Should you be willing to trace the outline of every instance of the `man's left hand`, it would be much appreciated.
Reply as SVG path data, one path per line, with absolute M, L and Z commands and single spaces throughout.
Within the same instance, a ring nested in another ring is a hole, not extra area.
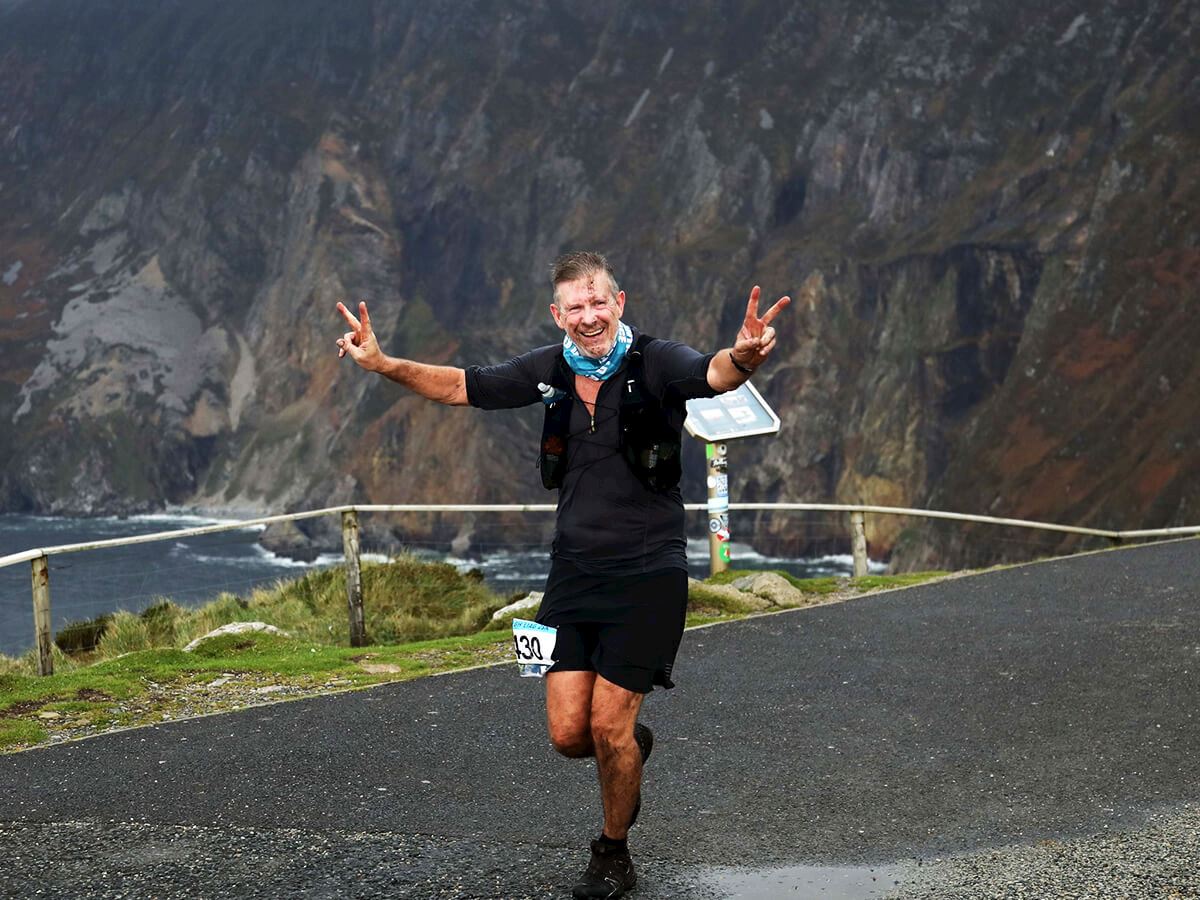
M 750 292 L 744 321 L 731 352 L 733 358 L 737 364 L 747 369 L 755 369 L 762 364 L 775 345 L 776 339 L 776 331 L 770 324 L 775 318 L 791 301 L 790 297 L 784 296 L 774 303 L 760 318 L 758 314 L 760 287 L 755 285 Z

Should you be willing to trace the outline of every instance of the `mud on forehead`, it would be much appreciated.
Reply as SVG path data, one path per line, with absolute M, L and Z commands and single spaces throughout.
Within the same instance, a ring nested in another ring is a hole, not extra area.
M 587 273 L 584 277 L 587 290 L 592 295 L 599 293 L 605 294 L 610 297 L 615 296 L 618 291 L 615 280 L 608 275 L 604 270 L 597 269 Z M 597 279 L 603 279 L 607 284 L 607 292 L 604 284 L 600 284 Z
M 564 285 L 582 282 L 585 290 L 589 298 L 599 295 L 609 298 L 615 297 L 618 292 L 615 280 L 610 277 L 603 270 L 597 269 L 572 279 L 566 279 L 554 285 L 554 295 L 556 303 L 561 300 L 560 289 Z M 608 291 L 606 292 L 603 284 L 598 283 L 598 278 L 602 278 L 608 282 Z

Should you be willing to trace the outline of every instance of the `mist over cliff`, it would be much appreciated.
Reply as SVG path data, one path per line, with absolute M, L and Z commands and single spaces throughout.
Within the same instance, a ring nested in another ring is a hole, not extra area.
M 488 363 L 554 340 L 546 267 L 565 248 L 606 251 L 629 295 L 625 318 L 644 330 L 710 349 L 731 343 L 752 285 L 797 299 L 780 323 L 779 349 L 754 382 L 783 418 L 781 434 L 735 447 L 733 499 L 860 502 L 940 508 L 1113 528 L 1196 523 L 1200 518 L 1200 313 L 1200 128 L 1200 2 L 1122 2 L 746 3 L 520 2 L 116 2 L 109 0 L 5 1 L 0 17 L 0 509 L 65 513 L 143 511 L 171 503 L 261 512 L 348 502 L 547 502 L 533 466 L 540 410 L 488 414 L 433 405 L 336 359 L 337 299 L 367 299 L 386 351 L 440 364 Z M 871 522 L 873 550 L 927 562 L 984 533 L 963 531 L 906 543 L 896 524 Z M 753 527 L 783 552 L 809 552 L 825 539 L 799 519 L 762 517 Z M 704 495 L 694 466 L 684 496 Z

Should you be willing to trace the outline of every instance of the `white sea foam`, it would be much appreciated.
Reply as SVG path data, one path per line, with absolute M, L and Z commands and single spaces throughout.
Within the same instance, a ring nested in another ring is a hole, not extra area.
M 307 561 L 295 559 L 274 552 L 260 544 L 254 543 L 253 552 L 257 558 L 270 564 L 288 568 L 299 568 L 324 567 L 344 563 L 344 556 L 340 553 L 321 553 L 313 561 Z M 371 554 L 361 554 L 359 559 L 366 560 L 372 559 L 375 555 Z M 386 561 L 386 557 L 381 558 Z
M 162 512 L 132 515 L 124 518 L 114 517 L 105 517 L 105 521 L 141 522 L 154 523 L 177 524 L 188 527 L 203 527 L 211 525 L 235 525 L 244 520 L 233 518 L 220 518 L 190 513 L 178 513 Z M 261 531 L 266 529 L 264 525 L 246 525 L 245 530 Z

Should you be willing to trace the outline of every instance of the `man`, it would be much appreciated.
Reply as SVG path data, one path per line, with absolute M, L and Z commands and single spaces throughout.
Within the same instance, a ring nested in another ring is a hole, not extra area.
M 339 353 L 429 399 L 451 405 L 471 405 L 485 409 L 513 408 L 544 402 L 549 408 L 543 442 L 543 480 L 559 489 L 551 569 L 537 621 L 557 629 L 553 667 L 545 674 L 548 729 L 553 746 L 566 757 L 596 757 L 604 814 L 602 834 L 591 845 L 592 859 L 572 894 L 577 898 L 618 897 L 637 882 L 626 839 L 639 811 L 642 767 L 652 748 L 652 733 L 636 720 L 644 697 L 657 684 L 670 689 L 672 665 L 682 636 L 687 600 L 684 512 L 675 472 L 662 468 L 662 457 L 677 457 L 686 398 L 720 395 L 744 383 L 775 347 L 774 317 L 791 301 L 784 296 L 759 318 L 759 287 L 752 288 L 743 324 L 732 347 L 706 355 L 677 342 L 645 338 L 621 321 L 626 300 L 606 259 L 596 252 L 568 252 L 553 264 L 551 317 L 565 335 L 562 344 L 539 348 L 496 366 L 466 368 L 427 365 L 382 354 L 363 302 L 356 319 L 341 302 L 337 308 L 351 328 L 337 342 Z M 653 422 L 636 421 L 627 394 L 641 396 L 638 412 L 652 411 Z M 651 447 L 649 452 L 628 452 L 632 445 Z

